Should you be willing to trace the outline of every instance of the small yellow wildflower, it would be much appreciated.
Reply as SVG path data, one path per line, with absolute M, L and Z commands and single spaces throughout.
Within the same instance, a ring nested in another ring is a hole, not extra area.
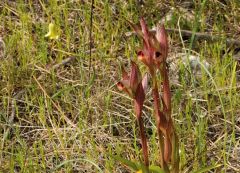
M 46 33 L 45 37 L 49 37 L 51 39 L 58 39 L 59 37 L 59 33 L 57 28 L 55 24 L 51 23 L 49 25 L 49 30 L 47 34 Z

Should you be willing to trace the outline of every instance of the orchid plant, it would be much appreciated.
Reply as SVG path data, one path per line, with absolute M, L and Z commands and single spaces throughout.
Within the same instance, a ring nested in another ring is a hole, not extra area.
M 145 97 L 145 93 L 147 88 L 148 78 L 147 74 L 145 75 L 143 79 L 142 79 L 140 71 L 136 63 L 132 61 L 131 62 L 131 70 L 130 74 L 127 74 L 127 73 L 123 67 L 122 68 L 122 77 L 123 79 L 119 82 L 117 84 L 119 90 L 124 91 L 129 94 L 129 95 L 134 101 L 134 108 L 140 131 L 141 140 L 143 152 L 145 166 L 149 166 L 148 152 L 147 141 L 144 130 L 144 127 L 142 119 L 142 114 L 143 104 Z
M 154 102 L 154 112 L 159 140 L 159 166 L 149 165 L 149 161 L 147 140 L 144 129 L 144 125 L 142 119 L 142 111 L 149 77 L 146 75 L 142 78 L 140 70 L 135 62 L 131 61 L 131 71 L 129 75 L 122 66 L 122 80 L 116 84 L 120 91 L 124 91 L 133 99 L 135 112 L 139 127 L 144 163 L 135 163 L 119 157 L 116 158 L 137 172 L 175 173 L 179 173 L 179 149 L 178 138 L 176 133 L 171 115 L 171 97 L 169 80 L 166 62 L 168 54 L 168 39 L 166 31 L 163 25 L 157 27 L 156 34 L 150 33 L 146 24 L 142 17 L 140 20 L 140 26 L 129 23 L 137 34 L 143 41 L 143 47 L 137 54 L 138 59 L 148 68 L 152 81 L 152 95 Z M 157 75 L 157 71 L 159 71 L 161 81 L 158 81 Z M 159 96 L 159 88 L 162 94 Z

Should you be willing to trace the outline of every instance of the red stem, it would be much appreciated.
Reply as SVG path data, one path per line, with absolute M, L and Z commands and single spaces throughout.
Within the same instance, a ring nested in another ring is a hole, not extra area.
M 138 122 L 140 130 L 140 134 L 142 146 L 143 153 L 145 166 L 148 168 L 149 167 L 149 163 L 148 152 L 147 139 L 145 134 L 143 122 L 141 117 L 139 117 L 138 120 Z
M 170 118 L 171 114 L 171 97 L 170 86 L 169 82 L 167 69 L 166 64 L 166 62 L 162 62 L 162 69 L 160 69 L 161 75 L 163 79 L 163 95 L 164 107 L 164 111 L 167 115 L 168 116 L 167 119 L 168 121 L 171 117 Z
M 154 107 L 156 121 L 157 125 L 157 129 L 159 138 L 160 156 L 160 162 L 161 166 L 164 170 L 165 172 L 169 172 L 168 166 L 167 165 L 164 159 L 164 153 L 168 151 L 163 151 L 167 149 L 164 146 L 165 141 L 164 140 L 164 136 L 166 136 L 167 121 L 165 116 L 164 115 L 162 111 L 160 111 L 160 99 L 159 95 L 157 82 L 156 77 L 154 73 L 152 73 L 153 83 L 153 91 Z
M 144 162 L 145 165 L 148 171 L 149 163 L 148 150 L 147 139 L 145 133 L 143 121 L 141 116 L 142 112 L 142 106 L 138 104 L 140 103 L 136 101 L 138 100 L 134 100 L 136 115 L 140 131 L 140 135 L 142 147 Z

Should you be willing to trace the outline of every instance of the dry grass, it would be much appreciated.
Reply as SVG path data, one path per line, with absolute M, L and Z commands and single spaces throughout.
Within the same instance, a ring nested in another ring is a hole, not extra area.
M 167 15 L 171 14 L 171 19 L 166 24 L 168 28 L 183 29 L 200 32 L 209 32 L 231 38 L 238 39 L 240 31 L 238 26 L 240 21 L 239 15 L 240 7 L 238 1 L 205 1 L 192 3 L 173 1 L 158 3 L 150 1 L 142 7 L 138 6 L 135 1 L 95 1 L 93 16 L 93 41 L 92 66 L 95 70 L 89 71 L 89 51 L 90 1 L 60 1 L 28 0 L 9 1 L 5 0 L 0 2 L 0 73 L 0 172 L 102 172 L 129 172 L 124 167 L 110 157 L 111 154 L 119 154 L 130 159 L 137 160 L 140 155 L 137 128 L 129 98 L 115 89 L 115 84 L 120 78 L 120 63 L 128 64 L 130 58 L 136 59 L 134 50 L 140 45 L 139 40 L 134 36 L 128 37 L 124 34 L 131 31 L 124 18 L 137 22 L 141 13 L 151 27 Z M 173 115 L 180 139 L 181 172 L 193 172 L 205 166 L 217 163 L 223 165 L 212 172 L 240 172 L 240 98 L 239 92 L 240 82 L 236 77 L 240 69 L 239 61 L 233 59 L 235 46 L 226 46 L 223 41 L 211 43 L 201 40 L 195 41 L 189 37 L 184 37 L 174 32 L 171 36 L 171 56 L 169 60 L 172 88 Z M 148 135 L 151 148 L 150 159 L 153 164 L 158 161 L 155 123 L 151 115 L 152 100 L 146 99 L 144 111 L 144 118 L 148 131 Z M 203 68 L 200 76 L 196 77 L 188 67 L 184 66 L 181 60 L 173 57 L 176 53 L 194 54 L 210 63 L 209 71 Z M 54 22 L 61 30 L 60 39 L 55 41 L 44 38 L 50 22 Z M 69 57 L 75 57 L 65 65 L 61 63 Z M 194 16 L 192 20 L 188 20 L 190 14 Z M 181 12 L 182 7 L 189 13 Z M 55 63 L 61 65 L 54 69 Z M 175 69 L 170 68 L 174 65 Z

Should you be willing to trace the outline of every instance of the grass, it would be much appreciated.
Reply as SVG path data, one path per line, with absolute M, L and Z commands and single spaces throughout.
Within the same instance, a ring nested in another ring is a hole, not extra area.
M 128 172 L 125 167 L 109 156 L 119 154 L 129 159 L 136 160 L 140 157 L 138 131 L 130 100 L 127 96 L 117 91 L 115 84 L 121 78 L 120 67 L 121 63 L 128 65 L 130 58 L 136 59 L 134 50 L 141 44 L 136 36 L 126 37 L 125 33 L 131 31 L 125 18 L 137 23 L 140 15 L 144 15 L 147 22 L 152 26 L 164 17 L 174 7 L 173 16 L 166 24 L 167 28 L 186 29 L 196 32 L 205 31 L 231 38 L 239 36 L 239 11 L 240 7 L 238 1 L 200 1 L 192 3 L 190 7 L 184 7 L 184 3 L 173 1 L 158 3 L 149 0 L 143 7 L 136 5 L 136 1 L 96 1 L 94 5 L 92 34 L 93 38 L 92 66 L 95 70 L 89 68 L 89 34 L 91 3 L 86 1 L 48 1 L 40 0 L 28 1 L 19 0 L 0 2 L 0 36 L 5 44 L 5 55 L 1 57 L 0 70 L 0 145 L 0 172 Z M 235 47 L 225 45 L 224 40 L 212 43 L 201 40 L 196 42 L 193 38 L 183 38 L 177 33 L 169 34 L 171 38 L 170 57 L 180 52 L 197 55 L 210 63 L 210 69 L 201 67 L 202 75 L 198 76 L 194 74 L 177 59 L 172 58 L 170 65 L 175 64 L 177 70 L 170 69 L 170 79 L 172 86 L 172 100 L 175 123 L 180 140 L 180 146 L 181 168 L 182 172 L 193 172 L 208 165 L 221 164 L 218 168 L 212 169 L 212 172 L 240 172 L 240 133 L 239 122 L 240 108 L 239 81 L 236 76 L 239 70 L 239 63 L 233 59 Z M 144 113 L 144 120 L 148 130 L 149 144 L 151 149 L 150 156 L 151 164 L 158 161 L 156 131 L 154 118 L 150 117 L 152 110 L 152 100 L 146 99 Z M 49 40 L 43 36 L 48 32 L 48 24 L 53 21 L 61 30 L 60 40 Z M 185 8 L 192 12 L 194 20 L 189 22 L 180 11 L 180 7 Z M 50 68 L 71 56 L 76 59 L 55 69 Z

